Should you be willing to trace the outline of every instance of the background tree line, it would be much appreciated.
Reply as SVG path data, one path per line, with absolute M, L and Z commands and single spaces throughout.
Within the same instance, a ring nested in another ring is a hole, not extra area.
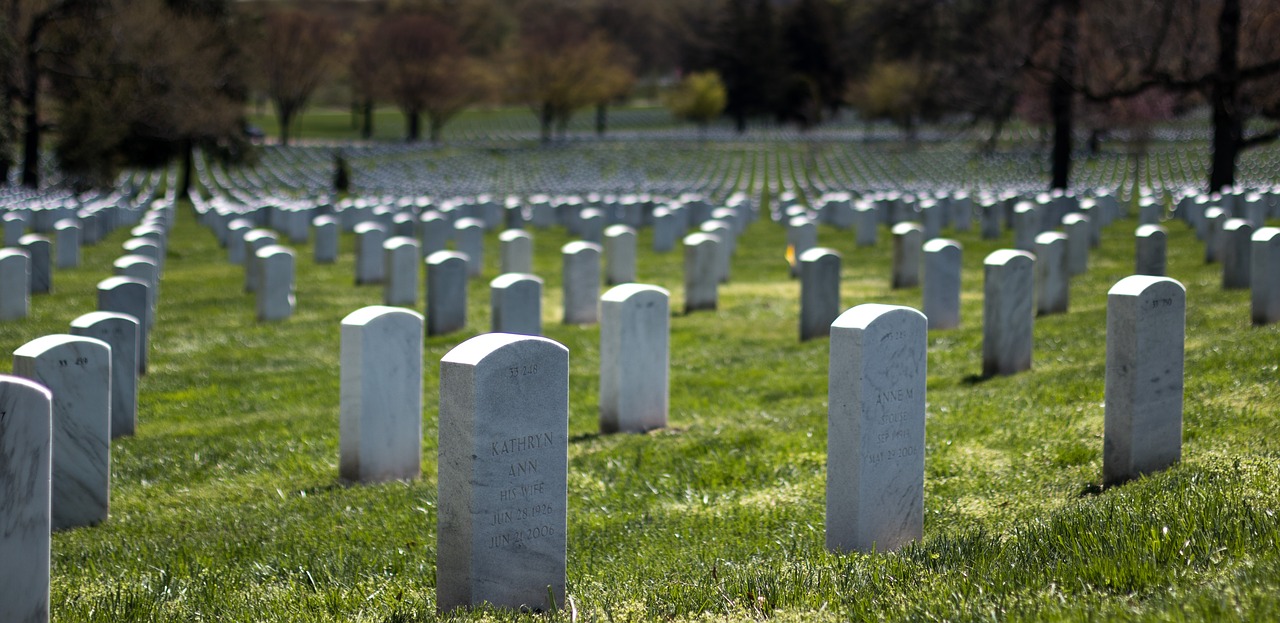
M 1068 187 L 1076 134 L 1090 136 L 1087 147 L 1097 150 L 1107 133 L 1123 127 L 1139 137 L 1153 125 L 1195 110 L 1209 110 L 1213 150 L 1211 189 L 1231 185 L 1239 152 L 1280 137 L 1280 4 L 1272 0 L 651 0 L 416 0 L 273 2 L 214 0 L 5 0 L 0 16 L 0 174 L 21 165 L 23 184 L 39 184 L 38 152 L 51 145 L 61 169 L 73 182 L 107 184 L 122 166 L 161 164 L 203 146 L 231 158 L 244 156 L 244 110 L 255 93 L 272 104 L 286 144 L 298 118 L 321 90 L 341 84 L 365 137 L 372 137 L 375 105 L 393 104 L 406 116 L 407 140 L 438 139 L 455 114 L 478 103 L 526 105 L 538 121 L 544 142 L 564 133 L 572 116 L 591 109 L 598 133 L 607 131 L 609 105 L 661 86 L 680 115 L 704 125 L 723 112 L 740 132 L 753 125 L 786 123 L 808 128 L 852 111 L 865 120 L 889 120 L 911 138 L 922 124 L 944 121 L 986 129 L 988 150 L 998 148 L 1001 129 L 1016 120 L 1044 128 L 1052 164 L 1052 187 Z

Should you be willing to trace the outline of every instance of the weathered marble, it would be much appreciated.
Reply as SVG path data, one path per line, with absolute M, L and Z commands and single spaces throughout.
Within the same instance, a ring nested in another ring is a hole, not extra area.
M 29 379 L 0 374 L 0 494 L 0 565 L 0 621 L 19 623 L 48 623 L 50 619 L 52 403 L 50 391 Z
M 140 279 L 147 283 L 148 289 L 148 302 L 151 312 L 146 319 L 152 327 L 157 316 L 158 308 L 159 286 L 160 276 L 158 266 L 153 259 L 144 256 L 134 255 L 124 255 L 113 261 L 114 275 Z M 245 265 L 247 271 L 253 264 L 246 260 Z
M 1001 249 L 989 254 L 984 262 L 983 345 L 983 376 L 1012 374 L 1031 368 L 1034 321 L 1034 296 L 1035 256 L 1024 251 Z
M 411 310 L 396 307 L 370 306 L 352 312 L 341 321 L 340 450 L 339 477 L 357 483 L 416 478 L 420 475 L 423 405 L 423 316 Z
M 256 302 L 257 319 L 261 322 L 284 320 L 292 316 L 296 307 L 295 282 L 296 259 L 293 251 L 281 245 L 271 245 L 257 250 L 255 263 L 260 274 Z M 415 251 L 414 261 L 418 260 Z
M 45 294 L 52 293 L 53 285 L 52 245 L 48 239 L 38 234 L 28 234 L 21 237 L 18 245 L 30 256 L 29 290 L 31 294 Z
M 893 226 L 891 230 L 893 237 L 893 255 L 891 287 L 895 289 L 919 287 L 920 283 L 920 276 L 922 259 L 923 231 L 922 227 L 918 224 L 910 222 L 902 222 Z
M 397 236 L 391 238 L 384 243 L 386 278 L 384 282 L 384 305 L 395 306 L 414 307 L 417 302 L 419 277 L 419 266 L 422 262 L 418 240 L 409 237 Z
M 372 221 L 367 221 L 355 225 L 354 232 L 356 237 L 355 262 L 355 285 L 374 284 L 382 283 L 386 275 L 385 256 L 383 245 L 388 237 L 387 227 Z
M 843 313 L 832 326 L 829 366 L 826 517 L 826 548 L 833 552 L 880 552 L 896 550 L 923 537 L 927 322 L 925 315 L 911 308 L 865 303 Z
M 1035 266 L 1036 270 L 1035 289 L 1036 310 L 1038 315 L 1047 315 L 1067 312 L 1069 307 L 1070 280 L 1066 264 L 1066 253 L 1068 240 L 1065 234 L 1057 232 L 1044 232 L 1035 237 Z
M 111 372 L 111 401 L 110 434 L 112 438 L 135 435 L 137 425 L 138 377 L 138 345 L 140 337 L 140 321 L 131 315 L 113 312 L 95 311 L 77 317 L 70 324 L 70 334 L 100 340 L 110 346 Z
M 1163 276 L 1166 274 L 1167 255 L 1166 250 L 1167 232 L 1162 226 L 1151 224 L 1145 224 L 1138 227 L 1135 233 L 1135 275 Z
M 603 249 L 605 260 L 605 280 L 607 285 L 613 285 L 636 282 L 637 252 L 636 233 L 634 229 L 625 225 L 613 225 L 605 228 Z
M 122 245 L 122 249 L 126 255 L 139 255 L 150 258 L 154 261 L 159 268 L 159 272 L 163 274 L 164 256 L 164 247 L 162 246 L 161 239 L 152 235 L 144 237 L 136 237 L 125 241 Z
M 1243 219 L 1233 218 L 1228 220 L 1222 225 L 1220 247 L 1219 251 L 1222 265 L 1222 288 L 1227 289 L 1241 289 L 1250 287 L 1251 245 L 1254 228 L 1249 222 Z
M 583 241 L 575 241 L 562 246 L 562 260 L 563 323 L 568 324 L 594 324 L 598 322 L 598 302 L 600 290 L 600 263 L 602 250 L 599 244 Z
M 1103 479 L 1106 484 L 1115 484 L 1168 467 L 1181 457 L 1186 291 L 1179 282 L 1165 277 L 1132 276 L 1121 280 L 1108 292 Z
M 1272 227 L 1263 227 L 1255 231 L 1251 240 L 1251 307 L 1253 324 L 1259 326 L 1280 322 L 1280 228 Z
M 312 220 L 315 236 L 313 250 L 313 261 L 317 264 L 330 264 L 337 261 L 339 250 L 339 228 L 337 220 L 331 216 L 326 215 L 317 217 Z
M 535 275 L 520 273 L 506 273 L 490 281 L 491 305 L 491 331 L 497 333 L 508 333 L 539 336 L 542 332 L 541 301 L 543 281 Z
M 960 326 L 961 277 L 962 245 L 957 241 L 943 238 L 935 238 L 923 244 L 924 268 L 923 295 L 923 312 L 927 319 L 929 329 L 952 329 Z
M 455 251 L 437 251 L 426 258 L 426 335 L 441 335 L 461 330 L 466 327 L 467 318 L 468 266 L 466 255 Z
M 0 249 L 0 320 L 13 320 L 28 317 L 30 306 L 30 256 L 25 250 L 14 248 Z
M 484 222 L 474 218 L 464 218 L 458 220 L 454 225 L 454 234 L 457 246 L 457 250 L 466 256 L 467 262 L 468 276 L 475 277 L 481 275 L 483 271 L 484 261 Z
M 98 524 L 108 518 L 110 491 L 110 453 L 111 357 L 109 345 L 97 339 L 67 335 L 46 335 L 25 344 L 13 352 L 13 374 L 42 384 L 52 394 L 53 438 L 51 516 L 52 529 L 57 530 Z
M 56 268 L 71 268 L 80 265 L 80 252 L 82 233 L 78 220 L 72 219 L 63 219 L 55 222 Z
M 512 273 L 533 274 L 533 240 L 531 235 L 524 230 L 508 229 L 499 234 L 500 260 L 500 269 L 503 274 Z
M 564 604 L 566 576 L 568 398 L 568 349 L 544 338 L 492 333 L 473 337 L 447 353 L 440 363 L 439 450 L 438 458 L 437 607 L 443 612 L 487 602 L 497 607 L 546 611 Z
M 831 324 L 840 314 L 841 255 L 832 249 L 816 247 L 804 252 L 799 259 L 800 267 L 800 298 L 799 339 L 803 341 L 829 335 Z
M 642 432 L 667 426 L 669 404 L 669 294 L 665 289 L 651 285 L 630 283 L 611 288 L 601 297 L 599 422 L 601 433 L 628 432 Z
M 685 303 L 684 310 L 686 314 L 698 310 L 715 310 L 718 304 L 718 276 L 716 272 L 716 261 L 720 240 L 714 235 L 699 232 L 687 236 L 683 239 L 684 251 L 684 293 Z
M 137 373 L 144 376 L 147 372 L 150 330 L 151 325 L 150 286 L 146 281 L 133 277 L 116 276 L 100 281 L 97 285 L 98 297 L 97 309 L 101 311 L 121 313 L 139 319 L 139 328 L 137 366 Z

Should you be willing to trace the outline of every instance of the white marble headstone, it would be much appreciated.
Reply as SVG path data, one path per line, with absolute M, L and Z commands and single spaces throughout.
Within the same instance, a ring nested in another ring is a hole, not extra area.
M 1086 273 L 1088 268 L 1088 255 L 1090 248 L 1091 225 L 1089 217 L 1079 212 L 1073 212 L 1064 216 L 1062 220 L 1063 227 L 1067 237 L 1067 247 L 1066 256 L 1068 276 L 1076 276 Z
M 151 309 L 149 302 L 149 284 L 143 280 L 133 277 L 117 277 L 107 278 L 97 284 L 98 296 L 98 310 L 124 314 L 139 319 L 139 327 L 137 369 L 138 375 L 145 375 L 147 370 L 149 345 Z
M 55 243 L 57 256 L 56 261 L 57 268 L 70 268 L 78 266 L 80 262 L 81 230 L 78 220 L 70 219 L 63 219 L 55 223 Z
M 718 303 L 718 282 L 716 270 L 716 261 L 720 240 L 715 235 L 698 232 L 687 236 L 683 239 L 684 251 L 684 295 L 685 301 L 684 310 L 685 314 L 698 310 L 716 310 Z
M 350 313 L 341 322 L 340 450 L 340 476 L 349 481 L 368 482 L 416 478 L 420 475 L 423 401 L 423 317 L 414 311 L 395 307 L 369 306 Z
M 385 277 L 385 256 L 383 245 L 388 236 L 386 227 L 374 221 L 366 221 L 356 225 L 354 229 L 356 240 L 355 281 L 357 285 L 381 283 Z
M 0 494 L 0 566 L 0 621 L 47 623 L 50 619 L 52 403 L 52 396 L 46 388 L 27 379 L 0 374 Z
M 605 279 L 607 285 L 615 285 L 636 282 L 637 246 L 635 229 L 625 225 L 613 225 L 605 229 L 603 247 L 606 266 L 606 274 Z
M 1179 282 L 1165 277 L 1133 276 L 1121 280 L 1108 292 L 1103 477 L 1106 484 L 1114 484 L 1165 468 L 1178 461 L 1181 457 L 1185 323 L 1185 290 Z
M 1024 251 L 1002 249 L 989 254 L 984 261 L 983 345 L 983 376 L 1007 375 L 1031 368 L 1034 320 L 1034 296 L 1035 256 Z
M 315 235 L 313 251 L 313 261 L 317 264 L 328 264 L 333 263 L 337 260 L 339 249 L 339 230 L 337 220 L 331 216 L 326 215 L 313 218 L 312 224 L 315 230 Z
M 452 251 L 437 251 L 426 258 L 426 335 L 441 335 L 465 329 L 467 318 L 468 270 L 467 255 Z
M 801 341 L 829 335 L 831 324 L 840 314 L 841 256 L 834 250 L 822 247 L 813 247 L 799 256 L 801 289 L 800 297 L 799 337 Z
M 0 320 L 12 320 L 24 318 L 28 315 L 30 306 L 30 256 L 25 250 L 13 248 L 0 249 Z
M 566 576 L 568 398 L 569 352 L 564 346 L 544 338 L 492 333 L 471 338 L 450 351 L 441 361 L 438 460 L 437 603 L 441 611 L 487 603 L 500 607 L 547 611 L 564 603 Z
M 111 354 L 109 345 L 97 339 L 67 335 L 48 335 L 28 342 L 13 352 L 13 375 L 33 380 L 49 389 L 53 400 L 52 526 L 54 530 L 99 524 L 107 519 L 109 507 L 110 455 Z
M 599 401 L 600 429 L 602 433 L 625 432 L 641 432 L 667 426 L 669 396 L 669 292 L 657 286 L 630 283 L 612 287 L 601 298 L 600 371 L 600 394 Z
M 26 234 L 19 240 L 20 246 L 30 257 L 29 290 L 31 294 L 44 294 L 51 293 L 53 289 L 52 282 L 53 275 L 52 254 L 52 245 L 48 239 L 37 234 Z
M 1280 228 L 1272 227 L 1263 227 L 1254 232 L 1251 243 L 1251 307 L 1253 324 L 1258 326 L 1280 322 Z
M 467 259 L 467 270 L 469 276 L 474 277 L 482 274 L 484 265 L 484 222 L 474 218 L 464 218 L 458 220 L 454 225 L 454 234 L 457 245 L 457 250 L 465 255 Z
M 1066 254 L 1068 241 L 1066 235 L 1058 232 L 1044 232 L 1035 237 L 1035 265 L 1036 269 L 1035 294 L 1037 312 L 1040 316 L 1068 312 L 1070 282 Z
M 538 336 L 542 334 L 541 301 L 543 281 L 533 274 L 513 273 L 506 273 L 490 281 L 491 309 L 491 332 L 500 333 L 509 333 Z
M 508 229 L 499 234 L 500 254 L 500 266 L 502 274 L 511 273 L 529 274 L 533 273 L 533 240 L 531 235 L 524 230 Z
M 383 303 L 389 306 L 414 307 L 417 302 L 419 277 L 419 265 L 422 261 L 418 241 L 412 238 L 397 235 L 384 242 L 386 273 Z
M 599 244 L 583 241 L 575 241 L 562 246 L 562 264 L 563 322 L 567 324 L 594 324 L 598 322 L 598 301 L 600 289 L 600 267 L 602 250 Z
M 833 324 L 831 332 L 828 396 L 826 547 L 833 552 L 892 551 L 922 538 L 925 433 L 927 318 L 912 308 L 866 303 L 843 313 Z
M 1226 221 L 1222 226 L 1219 252 L 1222 265 L 1222 285 L 1224 289 L 1241 289 L 1250 287 L 1251 245 L 1254 228 L 1247 220 L 1237 218 L 1233 218 Z
M 295 269 L 296 261 L 293 251 L 281 245 L 270 245 L 256 251 L 255 263 L 259 272 L 259 286 L 256 298 L 257 320 L 262 321 L 275 321 L 287 319 L 292 316 L 296 306 L 295 287 Z
M 923 311 L 927 318 L 929 329 L 950 329 L 960 327 L 961 265 L 962 247 L 958 241 L 942 238 L 936 238 L 926 242 L 922 248 L 924 258 Z
M 1166 230 L 1161 226 L 1153 224 L 1145 224 L 1138 227 L 1135 233 L 1135 275 L 1165 276 L 1166 271 Z
M 70 324 L 70 334 L 102 340 L 111 348 L 111 438 L 135 434 L 137 422 L 137 391 L 139 322 L 134 316 L 113 312 L 96 311 L 76 317 Z
M 895 289 L 904 288 L 913 288 L 920 285 L 921 262 L 922 262 L 923 228 L 918 224 L 910 222 L 902 222 L 893 226 L 891 230 L 893 238 L 893 254 L 891 287 Z

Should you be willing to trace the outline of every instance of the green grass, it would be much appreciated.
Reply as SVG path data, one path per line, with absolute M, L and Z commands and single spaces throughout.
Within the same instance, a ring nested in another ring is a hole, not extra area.
M 695 620 L 1272 620 L 1280 618 L 1280 420 L 1280 326 L 1251 328 L 1247 291 L 1222 291 L 1217 265 L 1205 265 L 1195 236 L 1181 223 L 1169 223 L 1169 272 L 1188 287 L 1184 461 L 1169 470 L 1105 491 L 1101 487 L 1106 291 L 1133 267 L 1133 220 L 1110 227 L 1086 274 L 1073 280 L 1071 313 L 1036 319 L 1034 369 L 1014 376 L 980 380 L 982 259 L 1012 242 L 959 234 L 964 247 L 962 329 L 930 333 L 924 540 L 898 553 L 833 555 L 823 549 L 827 341 L 797 342 L 798 284 L 786 278 L 783 229 L 760 221 L 744 234 L 719 310 L 671 318 L 671 428 L 646 435 L 597 436 L 598 328 L 559 324 L 559 247 L 570 239 L 559 229 L 534 231 L 537 273 L 544 278 L 544 333 L 570 348 L 568 592 L 580 621 Z M 112 510 L 106 524 L 53 535 L 53 608 L 57 621 L 414 621 L 435 619 L 436 428 L 439 360 L 448 350 L 489 326 L 487 282 L 497 274 L 496 234 L 488 235 L 485 275 L 471 285 L 468 331 L 426 340 L 423 476 L 414 482 L 350 487 L 338 482 L 339 321 L 352 310 L 382 302 L 379 286 L 353 286 L 353 239 L 344 234 L 341 262 L 315 266 L 309 245 L 298 247 L 297 315 L 284 323 L 258 324 L 241 273 L 184 205 L 173 232 L 148 377 L 142 378 L 138 435 L 112 443 Z M 94 310 L 94 283 L 107 276 L 125 231 L 85 250 L 85 266 L 55 274 L 55 294 L 34 297 L 32 318 L 0 325 L 0 347 L 9 351 L 43 334 L 64 332 L 72 317 Z M 819 242 L 843 253 L 842 303 L 920 304 L 920 290 L 889 290 L 890 238 L 883 230 L 876 248 L 855 248 L 852 234 L 823 227 Z M 640 280 L 670 289 L 673 309 L 682 309 L 680 253 L 653 255 L 646 230 L 640 234 Z M 569 610 L 542 616 L 479 610 L 455 618 L 571 620 Z

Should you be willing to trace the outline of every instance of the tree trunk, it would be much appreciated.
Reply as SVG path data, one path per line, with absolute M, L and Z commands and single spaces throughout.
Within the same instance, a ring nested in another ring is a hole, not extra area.
M 188 138 L 183 140 L 182 155 L 182 166 L 177 193 L 177 199 L 189 199 L 194 171 L 194 145 L 192 140 Z
M 405 113 L 408 126 L 408 131 L 407 140 L 410 142 L 416 142 L 420 140 L 421 134 L 421 127 L 420 112 L 416 110 L 407 110 Z
M 604 136 L 607 129 L 607 103 L 602 102 L 597 104 L 596 111 L 596 132 L 598 136 Z
M 290 130 L 294 115 L 293 110 L 286 106 L 281 105 L 277 103 L 277 109 L 280 126 L 280 144 L 283 146 L 288 146 L 290 138 Z
M 747 122 L 745 112 L 738 110 L 734 115 L 735 125 L 736 131 L 740 134 L 745 132 L 747 127 Z
M 39 98 L 39 82 L 38 59 L 34 43 L 29 39 L 26 60 L 26 89 L 22 97 L 24 108 L 24 141 L 22 177 L 22 185 L 31 188 L 38 188 L 40 182 L 39 159 L 41 126 L 38 112 Z
M 1050 86 L 1049 98 L 1054 129 L 1051 174 L 1051 188 L 1066 190 L 1069 186 L 1072 152 L 1074 81 L 1077 63 L 1077 36 L 1079 0 L 1061 0 L 1059 4 L 1063 12 L 1063 22 L 1057 68 Z
M 1238 106 L 1239 70 L 1238 52 L 1241 15 L 1239 0 L 1224 0 L 1217 27 L 1219 39 L 1219 53 L 1210 93 L 1213 130 L 1211 167 L 1208 190 L 1215 192 L 1234 185 L 1237 157 L 1243 145 L 1243 120 Z
M 429 116 L 429 132 L 430 140 L 433 144 L 437 144 L 441 141 L 443 128 L 444 124 L 444 120 L 433 116 Z
M 552 106 L 548 103 L 543 103 L 542 109 L 539 117 L 541 136 L 541 142 L 545 144 L 551 142 L 554 117 Z
M 374 125 L 374 108 L 372 99 L 366 99 L 362 104 L 362 110 L 361 112 L 363 119 L 361 130 L 361 135 L 362 139 L 367 140 L 371 139 L 373 135 Z

